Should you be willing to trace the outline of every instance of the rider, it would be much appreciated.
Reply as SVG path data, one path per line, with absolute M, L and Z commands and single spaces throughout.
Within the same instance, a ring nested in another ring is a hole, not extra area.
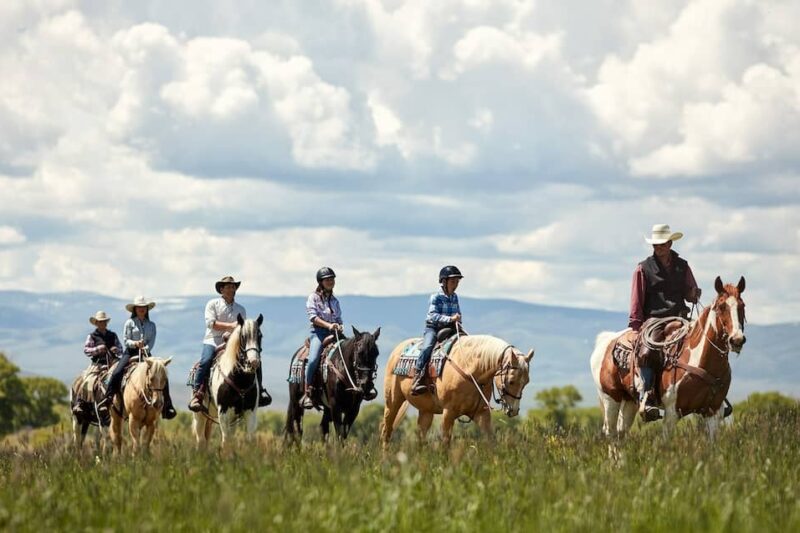
M 305 409 L 313 409 L 312 392 L 312 385 L 314 376 L 319 366 L 321 356 L 323 339 L 330 334 L 337 331 L 342 332 L 342 319 L 339 301 L 333 294 L 336 275 L 330 267 L 321 267 L 316 274 L 316 278 L 318 285 L 314 292 L 307 298 L 306 309 L 310 324 L 311 333 L 309 338 L 310 344 L 306 371 L 304 395 L 300 400 L 300 405 Z
M 139 356 L 142 349 L 149 356 L 156 340 L 156 324 L 149 318 L 149 311 L 156 306 L 155 302 L 149 301 L 142 296 L 137 296 L 133 302 L 126 305 L 126 310 L 131 313 L 130 318 L 125 323 L 123 329 L 123 339 L 125 351 L 111 376 L 109 387 L 108 396 L 112 396 L 119 391 L 125 370 L 131 357 Z M 173 406 L 167 382 L 164 389 L 164 404 L 162 410 L 162 417 L 168 420 L 174 418 L 177 414 Z
M 458 298 L 455 292 L 463 276 L 457 267 L 450 265 L 441 268 L 439 275 L 440 290 L 430 296 L 429 306 L 427 314 L 422 346 L 420 354 L 416 362 L 416 373 L 412 384 L 411 395 L 418 395 L 429 391 L 423 383 L 427 366 L 430 360 L 435 343 L 438 331 L 442 329 L 454 325 L 460 328 L 461 316 Z
M 639 263 L 633 274 L 630 309 L 629 327 L 638 332 L 647 318 L 679 317 L 688 318 L 689 310 L 684 301 L 696 303 L 701 295 L 689 264 L 672 249 L 672 243 L 684 235 L 679 232 L 672 232 L 668 224 L 657 224 L 652 227 L 651 238 L 645 237 L 645 241 L 653 246 L 653 255 Z M 639 413 L 647 420 L 658 418 L 660 414 L 651 397 L 654 383 L 654 373 L 651 358 L 656 355 L 648 352 L 643 353 L 640 349 L 638 360 L 644 391 L 640 399 Z
M 215 283 L 215 290 L 221 297 L 209 300 L 204 310 L 206 329 L 199 367 L 196 375 L 193 396 L 188 406 L 191 411 L 196 412 L 204 410 L 203 402 L 206 386 L 217 349 L 225 340 L 222 336 L 226 333 L 232 332 L 238 325 L 237 316 L 240 315 L 245 320 L 246 312 L 243 306 L 235 302 L 235 295 L 241 283 L 230 276 L 226 276 Z M 271 402 L 271 398 L 263 387 L 262 372 L 260 364 L 257 370 L 259 388 L 259 406 L 268 406 Z
M 91 358 L 92 363 L 107 368 L 123 353 L 122 345 L 116 333 L 107 329 L 110 318 L 104 311 L 97 311 L 94 316 L 89 318 L 89 322 L 97 328 L 88 335 L 84 345 L 84 354 Z M 98 410 L 101 417 L 108 413 L 109 399 L 113 396 L 107 395 L 105 399 L 98 403 Z

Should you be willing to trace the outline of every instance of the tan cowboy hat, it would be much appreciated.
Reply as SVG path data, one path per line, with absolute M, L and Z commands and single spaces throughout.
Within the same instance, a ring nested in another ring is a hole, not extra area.
M 237 290 L 241 284 L 241 281 L 237 281 L 231 276 L 225 276 L 220 280 L 215 283 L 215 291 L 221 294 L 221 287 L 226 284 L 233 284 L 236 286 Z
M 676 241 L 683 237 L 683 233 L 679 232 L 672 232 L 668 224 L 655 224 L 652 228 L 652 233 L 651 238 L 645 237 L 645 240 L 648 244 L 655 245 L 663 244 L 669 241 Z
M 133 302 L 126 305 L 125 308 L 128 312 L 133 312 L 135 307 L 146 307 L 150 310 L 156 306 L 156 302 L 149 301 L 143 296 L 137 296 L 133 301 Z
M 110 321 L 110 317 L 103 311 L 96 311 L 95 315 L 89 318 L 89 322 L 93 325 L 95 325 L 99 322 L 106 322 Z

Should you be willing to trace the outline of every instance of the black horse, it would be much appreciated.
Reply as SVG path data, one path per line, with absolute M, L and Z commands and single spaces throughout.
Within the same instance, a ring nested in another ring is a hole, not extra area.
M 377 395 L 374 384 L 377 373 L 377 360 L 379 353 L 376 342 L 380 333 L 380 327 L 373 333 L 359 331 L 353 326 L 354 337 L 345 339 L 338 347 L 335 343 L 323 349 L 323 353 L 327 353 L 327 380 L 323 383 L 323 369 L 321 364 L 314 379 L 314 391 L 312 399 L 317 407 L 323 411 L 321 426 L 323 439 L 327 440 L 330 430 L 330 423 L 333 422 L 337 437 L 341 441 L 346 439 L 359 412 L 362 401 L 372 401 Z M 299 383 L 290 381 L 289 388 L 289 401 L 285 431 L 285 436 L 290 443 L 299 443 L 303 433 L 303 420 L 304 410 L 299 403 L 304 391 L 305 371 L 305 363 L 301 367 Z M 298 356 L 305 349 L 301 348 L 293 355 L 290 370 Z
M 106 389 L 103 383 L 108 376 L 108 366 L 96 365 L 90 368 L 90 372 L 94 377 L 94 383 L 92 394 L 97 401 L 90 401 L 81 390 L 84 385 L 85 378 L 83 372 L 73 383 L 70 390 L 70 403 L 73 431 L 73 443 L 77 449 L 81 450 L 90 425 L 98 427 L 98 441 L 103 428 L 108 428 L 110 424 L 110 418 L 107 407 L 98 407 L 98 401 L 104 397 Z

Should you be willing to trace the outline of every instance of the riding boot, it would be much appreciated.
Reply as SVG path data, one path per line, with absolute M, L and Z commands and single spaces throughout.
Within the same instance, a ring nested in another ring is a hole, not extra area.
M 207 410 L 203 402 L 205 394 L 205 385 L 201 384 L 194 392 L 193 396 L 188 406 L 188 409 L 193 412 L 202 412 Z
M 178 415 L 174 408 L 169 390 L 169 386 L 170 385 L 166 384 L 163 392 L 164 398 L 164 403 L 162 407 L 162 416 L 165 420 L 169 420 L 174 418 Z
M 421 371 L 417 369 L 414 379 L 411 386 L 411 395 L 418 395 L 427 393 L 429 390 L 427 386 L 423 382 L 426 374 L 425 369 Z
M 257 374 L 259 389 L 259 400 L 258 407 L 264 407 L 269 406 L 272 402 L 272 398 L 267 391 L 263 386 L 262 371 L 260 365 L 257 370 Z
M 312 387 L 306 383 L 303 396 L 299 402 L 300 406 L 304 409 L 310 409 L 314 408 L 314 404 L 312 398 Z

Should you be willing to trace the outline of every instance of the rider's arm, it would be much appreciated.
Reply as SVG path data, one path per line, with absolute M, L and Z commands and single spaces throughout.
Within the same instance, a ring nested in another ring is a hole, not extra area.
M 87 336 L 84 347 L 84 352 L 88 357 L 92 357 L 96 356 L 101 348 L 95 345 L 94 340 L 91 334 Z
M 238 324 L 235 322 L 224 322 L 217 320 L 217 312 L 215 304 L 216 300 L 211 300 L 207 303 L 204 314 L 206 326 L 210 329 L 220 331 L 232 331 Z
M 634 271 L 632 282 L 630 308 L 629 322 L 628 326 L 638 332 L 644 320 L 644 303 L 646 287 L 646 280 L 641 264 Z
M 697 303 L 700 295 L 700 291 L 690 266 L 687 264 L 685 283 L 686 291 L 684 298 L 688 301 L 692 303 Z
M 133 319 L 129 319 L 124 323 L 123 334 L 123 341 L 126 348 L 130 348 L 132 349 L 137 347 L 138 340 L 133 340 L 132 337 L 133 333 L 134 325 Z
M 152 350 L 155 344 L 157 331 L 156 324 L 153 322 L 149 322 L 151 329 L 152 333 L 149 337 L 145 336 L 145 346 L 148 350 Z
M 443 306 L 438 294 L 433 294 L 430 299 L 429 306 L 426 318 L 426 322 L 432 323 L 436 325 L 444 325 L 449 324 L 453 321 L 450 316 L 443 313 Z

